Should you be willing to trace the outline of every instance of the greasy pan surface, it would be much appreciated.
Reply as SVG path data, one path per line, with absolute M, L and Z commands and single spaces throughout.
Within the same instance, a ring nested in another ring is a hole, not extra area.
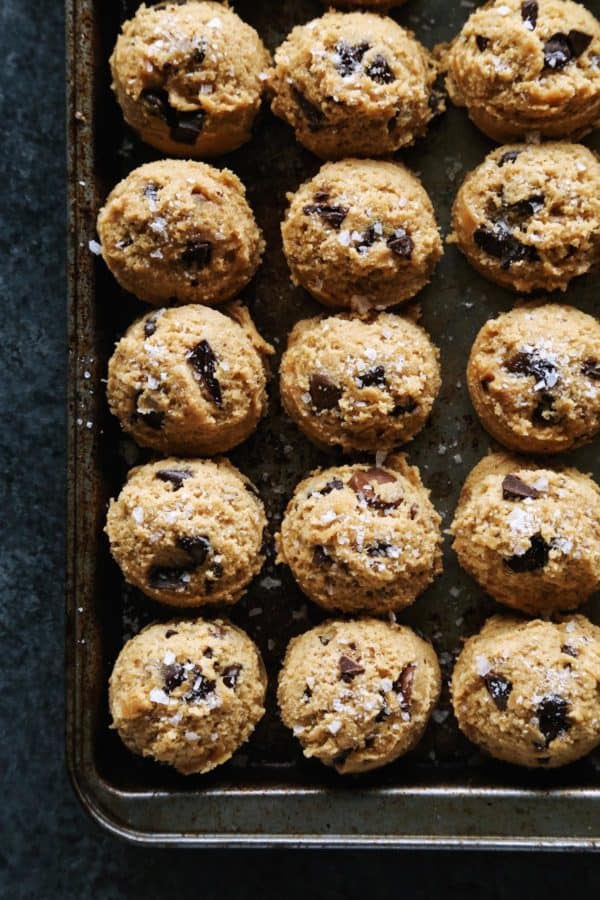
M 138 164 L 158 157 L 127 131 L 109 88 L 108 58 L 121 21 L 135 12 L 136 0 L 69 0 L 70 274 L 70 522 L 67 652 L 69 707 L 68 738 L 71 773 L 84 802 L 106 826 L 135 840 L 159 843 L 373 845 L 600 846 L 600 753 L 562 771 L 529 773 L 486 759 L 457 732 L 446 690 L 422 744 L 405 759 L 359 780 L 343 780 L 316 762 L 303 759 L 298 744 L 276 719 L 274 696 L 276 676 L 288 639 L 319 621 L 323 614 L 300 594 L 289 573 L 269 560 L 245 599 L 228 614 L 260 644 L 271 678 L 268 713 L 248 745 L 229 763 L 208 776 L 187 778 L 130 754 L 108 728 L 107 677 L 122 643 L 148 622 L 173 615 L 123 583 L 102 532 L 107 502 L 119 489 L 130 466 L 147 458 L 119 429 L 107 410 L 103 380 L 114 341 L 146 307 L 120 290 L 100 260 L 88 251 L 97 211 L 109 189 Z M 447 529 L 463 479 L 491 442 L 477 423 L 465 387 L 465 360 L 477 331 L 493 313 L 512 307 L 513 295 L 481 279 L 454 248 L 449 247 L 429 287 L 419 297 L 424 324 L 442 351 L 443 388 L 428 426 L 408 448 L 410 461 L 418 465 Z M 278 233 L 287 193 L 318 170 L 318 161 L 296 143 L 289 128 L 265 110 L 250 144 L 217 162 L 231 167 L 243 180 L 268 244 L 264 265 L 243 295 L 262 334 L 282 351 L 293 323 L 321 310 L 302 290 L 291 287 Z M 339 460 L 313 448 L 282 414 L 274 378 L 268 415 L 254 436 L 230 456 L 258 485 L 275 532 L 294 485 L 312 468 Z M 447 676 L 462 637 L 474 632 L 496 607 L 459 568 L 446 538 L 443 576 L 398 620 L 418 627 L 433 640 Z M 444 233 L 448 233 L 450 204 L 465 173 L 481 161 L 492 144 L 468 122 L 465 111 L 452 109 L 430 128 L 428 136 L 399 157 L 422 175 Z M 318 0 L 237 0 L 236 9 L 274 49 L 293 25 L 307 20 L 323 10 Z M 393 15 L 429 46 L 453 36 L 474 6 L 445 0 L 411 0 Z M 598 277 L 588 276 L 574 284 L 565 299 L 587 312 L 598 312 Z M 563 458 L 600 477 L 598 439 L 590 446 Z M 600 604 L 597 599 L 582 610 L 600 623 Z M 600 0 L 588 0 L 587 7 L 600 16 Z M 599 137 L 586 142 L 600 149 Z

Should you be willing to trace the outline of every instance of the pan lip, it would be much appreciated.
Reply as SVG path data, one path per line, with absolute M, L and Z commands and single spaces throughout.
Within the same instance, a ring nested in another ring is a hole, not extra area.
M 353 788 L 352 795 L 365 804 L 371 800 L 373 812 L 379 805 L 422 800 L 423 804 L 454 805 L 454 820 L 448 820 L 435 830 L 415 829 L 410 833 L 327 833 L 325 820 L 322 832 L 303 832 L 301 800 L 326 799 L 332 821 L 343 807 L 340 798 L 349 792 L 320 787 L 266 785 L 261 788 L 208 788 L 204 790 L 172 790 L 122 791 L 102 779 L 90 753 L 92 737 L 85 733 L 85 658 L 81 648 L 93 635 L 94 622 L 77 615 L 80 587 L 85 588 L 85 572 L 80 555 L 81 529 L 90 528 L 91 515 L 84 502 L 87 495 L 83 462 L 91 458 L 97 439 L 92 430 L 77 427 L 77 386 L 82 367 L 79 351 L 81 322 L 88 319 L 87 303 L 94 289 L 94 263 L 86 243 L 93 235 L 94 190 L 93 121 L 94 98 L 92 80 L 82 78 L 82 72 L 91 72 L 94 0 L 66 0 L 67 80 L 68 234 L 67 244 L 68 280 L 68 488 L 66 626 L 66 763 L 74 791 L 89 816 L 106 831 L 133 844 L 151 846 L 246 848 L 251 847 L 404 849 L 600 850 L 600 788 L 581 787 L 552 789 L 454 786 L 392 787 Z M 586 817 L 598 835 L 544 834 L 540 828 L 531 834 L 466 834 L 469 819 L 461 819 L 463 802 L 495 805 L 498 821 L 519 803 L 527 803 L 536 816 L 545 804 L 556 810 L 561 803 L 577 809 L 585 803 Z M 255 806 L 257 799 L 289 804 L 294 830 L 276 832 L 236 831 L 235 810 Z M 208 799 L 230 806 L 230 830 L 200 831 L 178 829 L 177 802 L 182 799 L 200 804 Z M 170 804 L 173 831 L 141 825 L 145 807 Z

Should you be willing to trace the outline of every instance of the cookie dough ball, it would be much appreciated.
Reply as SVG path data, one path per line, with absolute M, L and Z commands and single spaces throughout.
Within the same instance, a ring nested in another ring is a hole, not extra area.
M 394 305 L 411 298 L 427 284 L 442 253 L 442 246 L 431 201 L 417 177 L 401 164 L 381 161 L 349 159 L 339 162 L 325 164 L 314 178 L 304 183 L 290 199 L 290 205 L 281 228 L 285 253 L 294 283 L 301 285 L 325 305 L 362 311 Z
M 451 684 L 452 701 L 459 726 L 468 738 L 494 757 L 515 764 L 530 767 L 558 767 L 580 759 L 600 743 L 600 629 L 581 616 L 574 616 L 559 623 L 499 616 L 495 616 L 486 622 L 481 632 L 467 641 L 456 663 Z
M 345 452 L 389 450 L 412 439 L 424 426 L 440 387 L 439 353 L 424 329 L 407 318 L 383 313 L 363 320 L 344 315 L 305 320 L 298 323 L 289 336 L 288 347 L 282 358 L 280 375 L 281 397 L 285 410 L 303 432 L 319 446 L 340 446 Z
M 97 224 L 103 258 L 114 276 L 123 288 L 152 305 L 171 303 L 200 303 L 215 305 L 235 296 L 252 278 L 259 264 L 264 248 L 264 241 L 246 199 L 244 187 L 236 175 L 226 169 L 219 170 L 204 163 L 174 160 L 163 160 L 139 166 L 114 188 L 99 214 Z
M 389 459 L 385 466 L 354 465 L 316 471 L 298 485 L 288 506 L 277 538 L 279 561 L 287 564 L 300 587 L 309 597 L 324 608 L 353 612 L 384 613 L 408 607 L 441 571 L 441 547 L 440 520 L 421 481 L 417 468 L 409 466 L 402 454 Z
M 321 158 L 336 159 L 348 156 L 381 156 L 411 144 L 426 131 L 429 122 L 443 104 L 434 88 L 437 70 L 430 54 L 413 36 L 390 19 L 371 13 L 353 12 L 349 13 L 329 12 L 320 18 L 296 27 L 275 53 L 275 69 L 270 81 L 274 97 L 271 110 L 294 128 L 298 141 Z
M 463 568 L 496 600 L 524 612 L 544 615 L 578 606 L 600 587 L 600 489 L 590 477 L 572 468 L 559 471 L 541 467 L 530 461 L 497 452 L 484 458 L 471 472 L 463 488 L 452 526 L 454 549 Z
M 360 773 L 386 765 L 412 749 L 420 740 L 440 693 L 441 677 L 437 657 L 430 644 L 416 635 L 410 628 L 371 619 L 351 621 L 329 621 L 293 639 L 289 644 L 279 680 L 278 697 L 282 720 L 299 740 L 307 757 L 315 757 L 341 774 Z
M 141 6 L 132 20 L 125 22 L 110 61 L 114 90 L 126 120 L 139 134 L 143 141 L 172 156 L 195 157 L 210 157 L 232 151 L 249 140 L 254 119 L 259 109 L 271 61 L 269 54 L 255 30 L 245 23 L 228 7 L 216 2 L 196 2 L 190 0 L 186 4 L 167 3 L 152 7 Z
M 557 304 L 524 305 L 487 322 L 478 334 L 470 355 L 467 371 L 467 383 L 474 407 L 483 425 L 495 439 L 515 450 L 534 453 L 556 453 L 588 442 L 600 429 L 600 324 L 595 318 L 569 306 Z
M 529 134 L 551 137 L 581 136 L 597 125 L 600 118 L 600 25 L 591 13 L 578 3 L 560 0 L 494 0 L 472 13 L 460 34 L 450 47 L 442 63 L 448 71 L 447 85 L 451 99 L 457 105 L 466 107 L 473 122 L 491 138 L 500 142 L 523 138 Z
M 557 142 L 538 145 L 518 145 L 500 148 L 490 154 L 480 166 L 467 176 L 457 195 L 453 210 L 454 240 L 476 270 L 490 280 L 522 292 L 566 290 L 571 279 L 589 272 L 600 260 L 600 160 L 594 152 L 581 145 Z
M 111 551 L 126 580 L 160 603 L 182 607 L 195 607 L 212 603 L 234 604 L 243 594 L 248 583 L 260 571 L 263 561 L 263 533 L 267 523 L 263 506 L 252 483 L 226 460 L 200 460 L 167 458 L 132 469 L 118 498 L 110 502 L 105 530 L 109 538 Z
M 120 652 L 110 679 L 109 702 L 112 724 L 127 747 L 135 753 L 172 766 L 182 774 L 204 773 L 227 761 L 250 736 L 265 712 L 266 673 L 258 649 L 243 631 L 223 620 L 199 621 L 177 621 L 151 625 L 130 640 Z
M 267 407 L 265 359 L 275 351 L 258 334 L 245 307 L 236 303 L 228 307 L 229 316 L 215 310 L 193 305 L 159 310 L 147 315 L 133 324 L 119 342 L 109 363 L 107 392 L 110 410 L 140 445 L 151 447 L 163 453 L 206 455 L 224 452 L 242 442 L 252 433 Z

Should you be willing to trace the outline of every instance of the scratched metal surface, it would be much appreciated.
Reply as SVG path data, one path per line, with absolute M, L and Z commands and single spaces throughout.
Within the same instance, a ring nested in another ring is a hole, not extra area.
M 486 759 L 457 732 L 446 690 L 424 740 L 410 756 L 357 781 L 344 781 L 315 762 L 307 761 L 276 715 L 274 692 L 276 676 L 288 639 L 319 621 L 323 614 L 298 591 L 289 573 L 269 559 L 245 599 L 227 614 L 260 644 L 271 679 L 267 715 L 251 740 L 230 763 L 205 778 L 186 778 L 128 753 L 108 727 L 106 682 L 121 644 L 147 622 L 173 615 L 126 585 L 110 557 L 102 529 L 107 500 L 118 491 L 130 466 L 148 458 L 122 435 L 106 409 L 103 380 L 113 342 L 145 306 L 123 292 L 88 247 L 98 209 L 110 188 L 134 167 L 158 156 L 124 127 L 109 88 L 108 58 L 121 21 L 132 14 L 138 4 L 129 0 L 70 0 L 68 7 L 68 68 L 70 213 L 69 578 L 67 652 L 69 687 L 68 744 L 71 770 L 77 789 L 91 812 L 109 828 L 139 841 L 188 843 L 399 844 L 423 845 L 584 846 L 600 841 L 599 754 L 561 772 L 528 774 Z M 448 247 L 431 283 L 418 297 L 424 324 L 442 351 L 443 387 L 427 428 L 406 450 L 419 468 L 447 529 L 463 478 L 491 444 L 475 419 L 465 387 L 465 360 L 475 335 L 487 317 L 512 306 L 514 295 L 479 278 L 454 247 Z M 268 244 L 263 266 L 243 296 L 260 330 L 281 352 L 293 323 L 321 309 L 305 292 L 290 285 L 278 229 L 286 204 L 285 195 L 318 170 L 318 161 L 296 143 L 289 128 L 264 110 L 250 144 L 216 163 L 231 167 L 243 180 Z M 271 384 L 269 414 L 251 439 L 231 454 L 231 459 L 259 485 L 274 533 L 295 483 L 309 470 L 341 459 L 314 449 L 281 412 L 276 377 Z M 443 576 L 399 619 L 420 629 L 433 641 L 447 676 L 463 637 L 475 631 L 496 607 L 458 567 L 446 536 Z M 448 232 L 451 203 L 464 174 L 480 162 L 491 146 L 460 110 L 450 109 L 415 147 L 398 156 L 421 175 L 434 203 L 443 234 Z M 238 0 L 236 8 L 273 50 L 294 24 L 308 20 L 323 9 L 317 0 Z M 393 15 L 430 47 L 453 36 L 474 4 L 448 4 L 446 0 L 411 0 Z M 566 299 L 589 312 L 597 310 L 598 277 L 586 277 L 574 284 Z M 600 477 L 597 442 L 564 458 Z M 600 605 L 597 600 L 583 609 L 600 623 Z M 600 16 L 600 0 L 589 0 L 587 5 Z M 587 142 L 600 149 L 599 138 Z

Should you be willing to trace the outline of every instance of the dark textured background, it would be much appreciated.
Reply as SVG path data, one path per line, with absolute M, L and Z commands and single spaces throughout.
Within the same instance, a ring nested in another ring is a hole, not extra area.
M 600 872 L 600 856 L 567 855 L 383 852 L 147 851 L 117 843 L 91 824 L 73 796 L 65 770 L 63 744 L 63 637 L 65 465 L 65 239 L 63 74 L 64 64 L 63 14 L 59 0 L 51 4 L 27 0 L 1 0 L 0 7 L 0 156 L 2 196 L 0 203 L 0 282 L 5 309 L 0 343 L 2 488 L 2 565 L 0 574 L 2 698 L 1 765 L 4 786 L 0 798 L 2 817 L 0 896 L 13 900 L 93 897 L 99 900 L 130 897 L 207 898 L 296 898 L 310 893 L 320 898 L 391 897 L 497 898 L 527 896 L 530 900 L 579 890 L 597 897 Z

